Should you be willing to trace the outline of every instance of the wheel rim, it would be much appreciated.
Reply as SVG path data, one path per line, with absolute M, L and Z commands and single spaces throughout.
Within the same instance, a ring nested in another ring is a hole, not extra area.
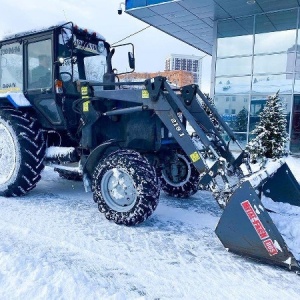
M 10 180 L 14 173 L 16 168 L 16 162 L 17 154 L 15 142 L 13 137 L 12 134 L 7 126 L 1 122 L 0 123 L 0 171 L 1 169 L 0 178 L 0 185 L 2 185 L 6 183 Z
M 112 209 L 118 212 L 125 212 L 130 210 L 135 204 L 137 198 L 137 194 L 134 181 L 132 177 L 128 173 L 120 169 L 114 168 L 107 171 L 103 176 L 101 182 L 101 189 L 102 195 L 107 205 Z
M 180 162 L 181 168 L 185 168 L 184 172 L 183 170 L 184 176 L 180 176 L 180 181 L 178 182 L 174 182 L 170 177 L 168 173 L 170 173 L 171 172 L 167 172 L 166 169 L 162 170 L 162 177 L 166 182 L 168 184 L 175 187 L 179 187 L 182 186 L 188 182 L 191 175 L 191 167 L 189 162 L 185 156 L 181 154 L 179 154 L 177 155 Z

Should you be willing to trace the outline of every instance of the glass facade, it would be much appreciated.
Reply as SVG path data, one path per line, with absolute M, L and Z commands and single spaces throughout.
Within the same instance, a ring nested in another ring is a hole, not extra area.
M 293 9 L 264 14 L 258 14 L 250 17 L 233 19 L 219 20 L 217 24 L 217 50 L 215 56 L 214 85 L 214 96 L 216 106 L 223 117 L 237 135 L 241 143 L 246 143 L 251 137 L 251 132 L 259 119 L 259 114 L 266 102 L 267 97 L 274 94 L 278 91 L 281 98 L 284 103 L 286 116 L 288 123 L 287 129 L 290 135 L 290 150 L 295 153 L 300 153 L 300 97 L 300 41 L 299 26 L 298 22 L 300 13 L 299 9 Z

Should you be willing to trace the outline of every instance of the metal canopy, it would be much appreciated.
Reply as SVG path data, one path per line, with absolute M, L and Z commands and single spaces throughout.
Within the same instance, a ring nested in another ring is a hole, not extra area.
M 242 30 L 236 30 L 237 26 L 245 29 L 244 34 L 251 33 L 252 28 L 250 18 L 248 24 L 244 18 L 239 21 L 239 17 L 287 9 L 296 8 L 300 6 L 300 0 L 204 0 L 126 0 L 126 12 L 131 15 L 176 38 L 208 54 L 212 55 L 213 43 L 213 33 L 214 21 L 222 19 L 235 18 L 231 26 L 228 24 L 228 32 L 219 33 L 220 36 L 227 36 L 232 31 L 231 35 L 237 35 L 242 34 Z M 273 24 L 265 24 L 270 28 L 267 30 L 271 31 L 275 21 L 268 20 Z M 289 27 L 287 17 L 285 27 Z

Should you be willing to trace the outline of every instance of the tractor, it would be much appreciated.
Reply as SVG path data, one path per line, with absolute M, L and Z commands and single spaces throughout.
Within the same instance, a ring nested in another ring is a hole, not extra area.
M 44 29 L 10 35 L 0 42 L 0 195 L 6 197 L 23 196 L 35 187 L 41 177 L 41 173 L 45 165 L 52 166 L 63 178 L 82 180 L 86 191 L 91 191 L 100 211 L 109 220 L 117 224 L 130 226 L 141 223 L 151 216 L 158 204 L 161 190 L 172 196 L 185 199 L 204 189 L 210 190 L 219 205 L 224 211 L 215 232 L 229 251 L 299 271 L 300 266 L 262 204 L 260 196 L 265 195 L 276 201 L 288 202 L 299 207 L 300 191 L 299 185 L 285 162 L 281 160 L 273 162 L 271 166 L 263 166 L 257 173 L 251 170 L 248 154 L 243 150 L 233 132 L 210 101 L 195 84 L 173 89 L 164 77 L 159 76 L 139 82 L 123 82 L 119 78 L 120 73 L 113 65 L 114 54 L 123 49 L 130 49 L 126 54 L 131 72 L 135 69 L 134 46 L 130 43 L 111 46 L 102 35 L 69 22 Z M 229 142 L 237 143 L 241 153 L 237 157 L 229 150 Z

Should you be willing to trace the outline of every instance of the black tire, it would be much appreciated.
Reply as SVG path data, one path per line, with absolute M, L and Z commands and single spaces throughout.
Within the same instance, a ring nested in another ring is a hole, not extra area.
M 44 167 L 43 162 L 45 154 L 45 143 L 43 134 L 36 120 L 29 113 L 25 113 L 11 108 L 0 109 L 0 166 L 1 170 L 0 175 L 0 195 L 8 197 L 13 196 L 21 196 L 25 194 L 35 187 L 37 183 L 41 178 L 40 174 Z
M 98 204 L 99 211 L 105 214 L 106 219 L 114 221 L 117 224 L 121 224 L 129 226 L 135 225 L 145 221 L 151 215 L 158 205 L 160 190 L 159 182 L 156 175 L 155 169 L 149 164 L 148 160 L 137 152 L 130 150 L 117 150 L 109 155 L 98 164 L 93 174 L 92 187 L 95 202 Z
M 172 160 L 165 160 L 163 165 L 157 172 L 161 183 L 161 187 L 164 192 L 173 197 L 180 198 L 187 198 L 193 195 L 198 191 L 199 173 L 197 170 L 185 154 L 177 153 L 177 158 L 176 165 L 178 169 L 178 175 L 177 179 L 172 178 L 171 173 L 171 168 L 174 163 Z

